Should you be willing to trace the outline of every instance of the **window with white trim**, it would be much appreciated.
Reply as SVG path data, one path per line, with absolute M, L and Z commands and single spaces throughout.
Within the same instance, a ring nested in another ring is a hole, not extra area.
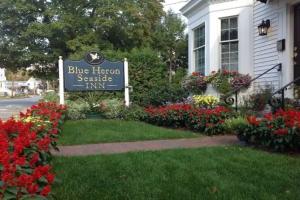
M 224 69 L 232 71 L 238 71 L 238 64 L 239 60 L 238 56 L 239 52 L 238 37 L 238 18 L 236 17 L 228 17 L 230 18 L 225 18 L 221 19 L 221 68 Z
M 194 50 L 194 55 L 195 71 L 199 72 L 204 75 L 205 73 L 205 25 L 203 24 L 201 25 L 195 29 L 194 30 L 194 47 L 193 52 Z

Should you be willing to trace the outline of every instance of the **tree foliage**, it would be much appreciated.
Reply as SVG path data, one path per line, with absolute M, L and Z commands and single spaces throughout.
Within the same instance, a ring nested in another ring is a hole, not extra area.
M 11 68 L 19 68 L 28 66 L 31 64 L 39 64 L 47 66 L 50 63 L 54 63 L 61 54 L 64 58 L 75 57 L 89 50 L 98 50 L 111 49 L 127 51 L 136 47 L 147 46 L 152 40 L 152 32 L 155 26 L 163 14 L 161 0 L 87 0 L 33 0 L 29 1 L 21 0 L 1 0 L 0 5 L 0 55 L 1 63 L 4 67 Z
M 185 27 L 186 27 L 181 18 L 170 10 L 163 16 L 161 21 L 157 25 L 154 34 L 152 46 L 158 50 L 163 59 L 168 65 L 169 81 L 172 82 L 172 71 L 175 71 L 179 67 L 187 67 L 187 38 L 184 33 Z
M 166 13 L 163 11 L 162 0 L 47 0 L 0 0 L 0 65 L 11 70 L 15 70 L 23 67 L 34 66 L 33 75 L 44 79 L 57 80 L 57 60 L 59 55 L 66 59 L 81 59 L 86 52 L 93 50 L 104 52 L 110 57 L 122 59 L 126 56 L 131 63 L 130 78 L 133 83 L 135 91 L 145 91 L 149 90 L 167 79 L 168 68 L 173 70 L 180 66 L 185 66 L 187 41 L 184 36 L 184 25 L 179 17 L 170 12 Z

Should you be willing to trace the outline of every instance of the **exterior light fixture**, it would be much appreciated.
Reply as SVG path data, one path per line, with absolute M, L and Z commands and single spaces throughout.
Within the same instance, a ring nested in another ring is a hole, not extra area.
M 267 35 L 268 31 L 268 30 L 270 27 L 270 20 L 263 20 L 262 22 L 258 27 L 258 31 L 260 36 L 264 36 Z
M 262 3 L 267 3 L 268 0 L 256 0 Z

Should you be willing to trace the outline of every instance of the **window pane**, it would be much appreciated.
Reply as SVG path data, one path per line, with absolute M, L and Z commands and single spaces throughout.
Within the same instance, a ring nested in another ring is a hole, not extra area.
M 239 60 L 238 55 L 238 42 L 228 42 L 226 43 L 222 43 L 221 54 L 221 65 L 222 69 L 231 70 L 231 71 L 234 70 L 234 71 L 238 70 L 238 64 Z
M 221 49 L 222 53 L 226 53 L 229 52 L 229 43 L 222 43 L 221 46 L 222 48 Z
M 237 29 L 231 29 L 230 32 L 230 40 L 233 40 L 238 39 L 238 33 Z
M 236 63 L 237 64 L 232 64 L 230 65 L 230 69 L 228 70 L 233 71 L 238 71 L 238 64 Z
M 230 52 L 237 52 L 238 50 L 238 42 L 231 42 L 230 45 Z
M 237 18 L 235 17 L 236 18 L 231 18 L 230 21 L 230 28 L 232 29 L 236 29 L 238 26 Z
M 221 22 L 221 28 L 222 30 L 227 29 L 229 29 L 229 19 L 222 19 Z
M 239 52 L 238 41 L 231 41 L 233 40 L 237 40 L 238 38 L 238 18 L 236 17 L 231 17 L 233 18 L 222 19 L 221 22 L 221 39 L 222 43 L 221 44 L 221 68 L 224 69 L 233 71 L 237 71 L 238 70 L 238 66 L 239 58 L 238 56 Z
M 194 69 L 202 74 L 205 74 L 205 48 L 203 47 L 204 48 L 197 49 L 195 52 L 195 68 L 197 69 Z
M 203 46 L 205 43 L 205 28 L 203 25 L 200 29 L 200 35 L 199 46 Z
M 228 70 L 229 67 L 228 64 L 222 64 L 222 69 L 224 69 Z
M 199 29 L 195 29 L 194 32 L 194 46 L 195 48 L 198 47 L 199 35 Z
M 221 60 L 223 64 L 225 64 L 230 62 L 229 57 L 230 59 L 229 54 L 230 53 L 224 53 L 223 55 L 222 53 Z
M 197 48 L 201 46 L 205 45 L 205 27 L 203 24 L 202 26 L 195 29 L 194 32 L 194 48 Z
M 229 40 L 229 31 L 227 30 L 223 31 L 221 31 L 221 41 L 224 41 Z
M 230 53 L 230 63 L 238 63 L 238 52 L 234 53 Z

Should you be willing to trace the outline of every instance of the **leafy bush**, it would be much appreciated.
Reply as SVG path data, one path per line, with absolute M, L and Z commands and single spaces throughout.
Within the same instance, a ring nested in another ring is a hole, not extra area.
M 133 91 L 131 93 L 131 101 L 140 105 L 145 105 L 144 103 L 145 99 L 149 97 L 149 92 L 155 88 L 159 86 L 168 84 L 167 73 L 167 69 L 166 65 L 159 56 L 157 52 L 148 48 L 144 48 L 140 49 L 134 49 L 130 52 L 112 51 L 107 51 L 103 52 L 107 58 L 114 60 L 122 60 L 127 57 L 129 64 L 129 84 L 133 87 Z
M 239 117 L 235 118 L 232 118 L 226 119 L 224 123 L 226 130 L 226 132 L 230 133 L 234 133 L 237 134 L 238 132 L 243 130 L 247 125 L 247 120 L 243 117 Z
M 48 92 L 43 95 L 41 101 L 44 102 L 54 102 L 58 103 L 59 101 L 59 97 L 57 93 L 53 91 L 52 92 Z
M 263 111 L 265 107 L 268 103 L 268 102 L 272 97 L 272 93 L 273 89 L 271 86 L 267 86 L 263 89 L 259 88 L 261 89 L 256 90 L 256 93 L 250 95 L 246 98 L 244 98 L 244 106 L 249 109 L 255 111 Z
M 68 108 L 66 115 L 67 119 L 75 120 L 86 119 L 86 112 L 87 114 L 90 110 L 90 107 L 88 103 L 87 102 L 78 100 L 79 101 L 66 101 Z
M 209 95 L 194 95 L 192 98 L 194 105 L 198 107 L 207 108 L 214 108 L 212 107 L 216 106 L 219 101 L 219 99 L 213 96 Z
M 238 136 L 240 140 L 250 144 L 252 144 L 268 148 L 277 151 L 300 150 L 300 111 L 290 110 L 288 111 L 279 111 L 274 114 L 266 114 L 263 118 L 259 119 L 254 116 L 248 116 L 247 121 L 248 123 L 246 127 L 238 132 Z
M 130 121 L 138 121 L 144 119 L 146 116 L 146 114 L 143 107 L 142 107 L 139 106 L 134 104 L 129 107 L 125 107 L 124 105 L 120 111 L 119 118 L 122 119 Z
M 188 92 L 180 87 L 180 86 L 166 84 L 164 85 L 157 86 L 148 91 L 147 96 L 142 97 L 141 100 L 140 105 L 143 106 L 150 106 L 148 105 L 157 106 L 164 105 L 170 103 L 174 103 L 181 102 L 186 98 L 188 97 Z
M 182 81 L 182 85 L 183 89 L 184 89 L 191 93 L 196 94 L 201 94 L 205 92 L 207 88 L 207 83 L 204 76 L 197 72 L 193 72 L 192 75 L 186 76 L 184 80 Z
M 104 117 L 109 118 L 107 119 L 112 119 L 119 118 L 121 111 L 124 106 L 124 102 L 118 99 L 107 99 L 100 102 L 100 113 L 102 113 Z
M 223 134 L 225 129 L 224 122 L 225 119 L 229 118 L 230 114 L 229 110 L 223 107 L 217 107 L 212 109 L 194 108 L 193 106 L 186 104 L 174 104 L 170 105 L 157 107 L 150 107 L 145 109 L 147 114 L 145 120 L 150 123 L 162 126 L 173 127 L 178 128 L 186 128 L 197 131 L 202 132 L 208 135 Z

